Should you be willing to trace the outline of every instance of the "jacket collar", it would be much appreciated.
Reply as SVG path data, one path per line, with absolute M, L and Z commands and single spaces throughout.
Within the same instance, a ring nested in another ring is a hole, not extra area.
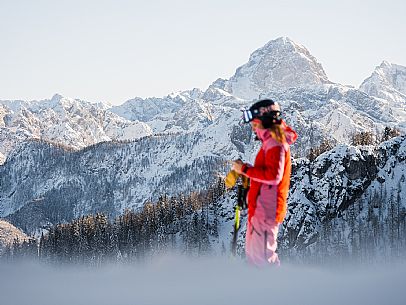
M 297 139 L 297 134 L 291 127 L 287 125 L 285 121 L 282 120 L 282 128 L 284 129 L 287 145 L 292 145 Z M 266 141 L 271 138 L 271 134 L 269 130 L 267 129 L 256 129 L 255 132 L 258 138 L 262 143 Z
M 270 131 L 267 129 L 256 129 L 255 132 L 259 140 L 262 142 L 266 141 L 267 139 L 271 137 Z

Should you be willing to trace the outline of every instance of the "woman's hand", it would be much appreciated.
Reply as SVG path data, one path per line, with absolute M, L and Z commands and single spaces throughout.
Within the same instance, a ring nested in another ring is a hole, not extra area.
M 242 172 L 242 167 L 244 163 L 240 160 L 234 160 L 236 161 L 232 161 L 232 169 L 239 174 L 243 173 Z

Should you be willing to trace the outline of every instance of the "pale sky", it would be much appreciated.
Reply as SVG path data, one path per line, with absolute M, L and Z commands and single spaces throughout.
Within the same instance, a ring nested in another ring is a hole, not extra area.
M 206 0 L 202 1 L 184 0 L 127 0 L 0 0 L 0 100 L 12 99 L 35 100 L 47 99 L 56 93 L 93 102 L 103 101 L 118 105 L 134 97 L 164 96 L 175 91 L 196 88 L 204 90 L 219 77 L 230 78 L 237 68 L 247 62 L 251 53 L 269 41 L 282 36 L 286 36 L 305 46 L 320 62 L 331 81 L 358 87 L 383 60 L 406 66 L 406 0 L 368 1 L 346 0 L 335 1 L 321 0 L 274 1 L 270 0 Z

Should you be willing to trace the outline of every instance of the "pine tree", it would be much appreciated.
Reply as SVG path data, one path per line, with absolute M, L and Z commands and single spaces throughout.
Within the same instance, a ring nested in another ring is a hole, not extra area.
M 361 131 L 363 132 L 354 133 L 351 138 L 351 144 L 355 146 L 364 145 L 374 145 L 375 143 L 375 141 L 373 133 L 369 131 Z
M 399 136 L 401 134 L 399 130 L 395 128 L 393 128 L 386 126 L 381 137 L 381 142 L 387 141 L 392 138 Z

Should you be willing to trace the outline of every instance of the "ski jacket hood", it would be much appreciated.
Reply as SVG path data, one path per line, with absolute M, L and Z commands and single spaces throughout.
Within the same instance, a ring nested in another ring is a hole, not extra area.
M 298 136 L 296 132 L 289 126 L 288 126 L 284 120 L 283 119 L 281 125 L 284 130 L 287 143 L 287 144 L 291 145 L 295 143 L 296 141 Z

